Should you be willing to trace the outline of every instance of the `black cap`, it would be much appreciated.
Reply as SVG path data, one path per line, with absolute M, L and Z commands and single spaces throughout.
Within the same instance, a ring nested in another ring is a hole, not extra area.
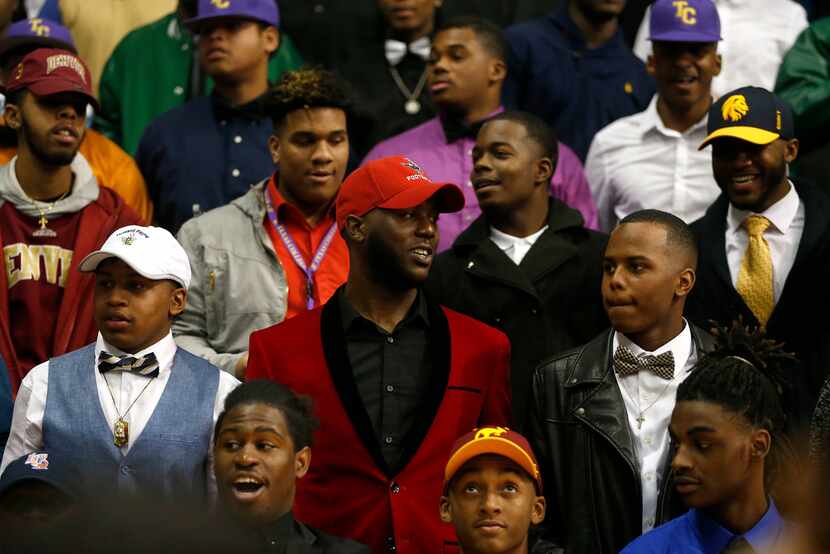
M 0 479 L 0 496 L 14 485 L 27 480 L 37 480 L 51 485 L 73 499 L 77 499 L 77 494 L 73 487 L 73 483 L 77 482 L 78 477 L 66 462 L 45 451 L 39 451 L 24 455 L 8 464 Z
M 792 113 L 788 105 L 771 92 L 759 87 L 743 87 L 723 95 L 709 110 L 707 127 L 708 135 L 698 149 L 702 149 L 715 139 L 722 137 L 734 137 L 757 145 L 766 145 L 779 138 L 787 140 L 794 138 L 794 125 Z

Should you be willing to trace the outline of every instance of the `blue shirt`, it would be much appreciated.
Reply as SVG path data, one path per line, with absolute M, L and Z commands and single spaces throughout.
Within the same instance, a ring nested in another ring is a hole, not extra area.
M 252 185 L 270 176 L 275 171 L 267 141 L 274 130 L 270 119 L 262 116 L 258 100 L 232 109 L 217 94 L 196 98 L 159 116 L 145 130 L 136 153 L 136 161 L 144 177 L 155 208 L 155 218 L 158 224 L 175 233 L 184 222 L 194 216 L 225 204 L 246 193 Z
M 594 134 L 608 124 L 622 117 L 644 111 L 656 90 L 654 80 L 647 74 L 644 63 L 637 59 L 625 43 L 620 30 L 607 42 L 595 49 L 588 49 L 581 33 L 564 9 L 541 18 L 512 26 L 505 31 L 510 48 L 508 76 L 503 91 L 504 105 L 532 112 L 555 127 L 561 141 L 569 146 L 584 160 Z
M 691 509 L 685 514 L 654 529 L 630 543 L 620 554 L 720 554 L 727 545 L 738 536 L 725 529 L 704 513 L 696 509 Z M 783 545 L 785 532 L 787 525 L 778 512 L 774 503 L 771 499 L 768 510 L 758 523 L 743 536 L 758 554 L 766 552 L 777 552 Z

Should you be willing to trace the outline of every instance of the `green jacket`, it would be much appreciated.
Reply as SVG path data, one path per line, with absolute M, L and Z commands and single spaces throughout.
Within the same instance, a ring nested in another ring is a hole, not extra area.
M 830 18 L 824 18 L 815 22 L 800 34 L 790 51 L 785 56 L 779 71 L 774 91 L 793 108 L 797 136 L 805 147 L 810 148 L 830 142 Z
M 103 69 L 99 92 L 101 110 L 95 117 L 94 127 L 116 142 L 131 155 L 135 154 L 136 149 L 146 126 L 157 116 L 188 101 L 191 97 L 190 93 L 194 42 L 190 34 L 174 12 L 161 19 L 132 31 L 119 43 Z M 269 80 L 275 82 L 283 72 L 299 68 L 303 62 L 291 39 L 286 35 L 281 33 L 280 47 L 269 63 Z M 209 82 L 205 92 L 209 92 L 213 84 Z

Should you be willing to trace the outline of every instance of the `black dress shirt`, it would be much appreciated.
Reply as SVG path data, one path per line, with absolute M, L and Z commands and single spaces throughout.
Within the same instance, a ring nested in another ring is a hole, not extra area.
M 388 468 L 399 468 L 402 452 L 402 440 L 412 427 L 431 372 L 432 359 L 428 354 L 428 336 L 429 322 L 427 306 L 423 295 L 419 293 L 408 313 L 392 332 L 388 333 L 358 313 L 347 300 L 343 288 L 338 294 L 349 358 L 358 392 L 371 421 Z
M 264 544 L 263 553 L 272 554 L 370 554 L 366 546 L 347 539 L 332 536 L 311 528 L 295 520 L 292 512 L 288 512 L 267 528 L 260 530 L 259 534 Z

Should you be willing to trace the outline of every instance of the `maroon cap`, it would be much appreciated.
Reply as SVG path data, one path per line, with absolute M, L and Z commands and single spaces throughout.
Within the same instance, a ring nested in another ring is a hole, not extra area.
M 46 96 L 60 93 L 73 92 L 85 95 L 97 112 L 99 106 L 91 90 L 91 77 L 89 69 L 79 57 L 68 50 L 42 48 L 33 51 L 26 55 L 16 67 L 12 69 L 5 87 L 5 92 L 11 92 L 22 89 L 27 89 L 37 96 Z
M 410 159 L 400 156 L 394 156 L 371 161 L 362 166 L 349 175 L 343 183 L 336 200 L 336 216 L 338 227 L 343 230 L 347 215 L 361 216 L 376 208 L 397 209 L 406 209 L 413 208 L 434 197 L 438 211 L 442 213 L 456 212 L 464 208 L 464 197 L 462 192 L 456 185 L 447 183 L 433 183 L 418 165 Z
M 526 438 L 520 434 L 505 427 L 482 427 L 474 430 L 462 436 L 454 443 L 452 452 L 445 468 L 444 483 L 444 489 L 445 495 L 453 477 L 463 466 L 468 461 L 478 456 L 492 454 L 504 457 L 512 461 L 525 470 L 536 485 L 538 494 L 542 494 L 542 480 L 537 461 Z

